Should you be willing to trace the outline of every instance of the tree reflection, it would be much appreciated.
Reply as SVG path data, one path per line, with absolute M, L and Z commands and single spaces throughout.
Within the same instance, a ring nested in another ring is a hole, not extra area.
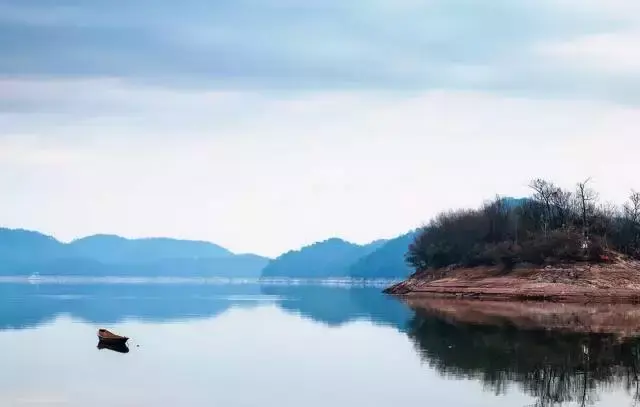
M 535 407 L 557 406 L 571 402 L 582 406 L 595 404 L 600 392 L 620 386 L 624 387 L 637 403 L 640 399 L 639 371 L 640 367 L 640 339 L 636 337 L 621 337 L 613 333 L 574 332 L 539 328 L 522 329 L 506 320 L 480 323 L 465 322 L 445 317 L 431 310 L 418 309 L 409 324 L 408 335 L 414 343 L 423 360 L 438 372 L 449 377 L 480 380 L 487 389 L 499 394 L 505 393 L 510 385 L 516 384 L 526 393 L 536 398 Z

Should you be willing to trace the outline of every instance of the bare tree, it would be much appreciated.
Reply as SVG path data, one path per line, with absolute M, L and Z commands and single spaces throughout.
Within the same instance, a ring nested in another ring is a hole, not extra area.
M 608 249 L 609 245 L 609 235 L 614 232 L 615 224 L 620 215 L 620 211 L 613 203 L 607 202 L 599 206 L 594 217 L 592 225 L 593 232 L 602 237 L 603 246 Z
M 623 205 L 624 212 L 627 219 L 634 223 L 638 223 L 640 220 L 640 192 L 635 192 L 637 191 L 632 190 L 628 202 Z
M 560 189 L 551 182 L 550 182 L 540 178 L 533 180 L 528 186 L 535 191 L 533 198 L 543 204 L 545 211 L 543 222 L 543 230 L 546 236 L 552 216 L 552 206 L 555 195 L 556 197 Z
M 601 261 L 607 259 L 606 255 L 611 252 L 620 253 L 640 260 L 640 192 L 633 191 L 624 207 L 598 201 L 598 195 L 591 187 L 591 178 L 576 184 L 575 192 L 568 192 L 548 181 L 541 179 L 534 179 L 529 186 L 534 192 L 531 197 L 514 203 L 498 197 L 478 208 L 445 212 L 437 216 L 417 237 L 409 249 L 406 259 L 409 264 L 419 270 L 443 268 L 454 265 L 473 267 L 484 265 L 501 265 L 510 268 L 513 264 L 522 263 L 544 264 L 548 262 L 575 261 Z
M 572 206 L 573 194 L 569 191 L 565 191 L 560 188 L 557 188 L 556 193 L 552 197 L 552 202 L 553 206 L 557 212 L 557 224 L 553 226 L 559 227 L 563 229 L 567 227 L 572 217 Z
M 594 207 L 594 203 L 597 199 L 598 196 L 596 192 L 587 185 L 591 182 L 591 178 L 587 178 L 585 181 L 577 183 L 576 192 L 576 198 L 579 210 L 582 218 L 583 236 L 587 239 L 588 225 L 588 215 L 593 212 Z
M 629 232 L 628 240 L 630 244 L 630 251 L 634 256 L 637 255 L 640 250 L 640 193 L 632 190 L 631 194 L 627 203 L 624 204 L 623 209 L 625 221 L 627 225 L 627 229 Z

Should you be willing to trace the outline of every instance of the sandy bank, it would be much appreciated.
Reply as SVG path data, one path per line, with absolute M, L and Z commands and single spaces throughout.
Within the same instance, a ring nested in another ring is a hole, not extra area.
M 501 272 L 498 268 L 484 267 L 438 271 L 436 276 L 432 271 L 417 273 L 408 279 L 385 289 L 386 293 L 410 298 L 427 297 L 446 297 L 482 299 L 495 301 L 514 300 L 538 300 L 559 302 L 600 303 L 640 303 L 640 262 L 632 260 L 619 260 L 611 264 L 570 264 L 532 268 L 518 268 L 506 274 Z

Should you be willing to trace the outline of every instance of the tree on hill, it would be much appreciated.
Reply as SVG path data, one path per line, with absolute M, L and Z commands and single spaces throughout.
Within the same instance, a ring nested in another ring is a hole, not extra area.
M 614 251 L 640 260 L 640 194 L 633 192 L 626 204 L 621 207 L 598 204 L 598 194 L 589 187 L 589 180 L 578 183 L 574 192 L 564 190 L 548 180 L 537 179 L 530 184 L 534 194 L 517 205 L 507 205 L 504 198 L 498 198 L 477 209 L 468 209 L 446 212 L 439 215 L 418 233 L 406 254 L 406 261 L 417 270 L 457 265 L 471 267 L 483 265 L 502 265 L 506 270 L 519 263 L 545 264 L 563 262 L 606 261 L 608 251 Z

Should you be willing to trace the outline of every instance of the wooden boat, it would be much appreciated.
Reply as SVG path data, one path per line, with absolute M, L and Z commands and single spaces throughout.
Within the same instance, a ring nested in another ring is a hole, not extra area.
M 97 334 L 100 341 L 113 343 L 114 342 L 122 343 L 126 343 L 129 338 L 127 337 L 118 335 L 111 332 L 105 329 L 99 329 Z

